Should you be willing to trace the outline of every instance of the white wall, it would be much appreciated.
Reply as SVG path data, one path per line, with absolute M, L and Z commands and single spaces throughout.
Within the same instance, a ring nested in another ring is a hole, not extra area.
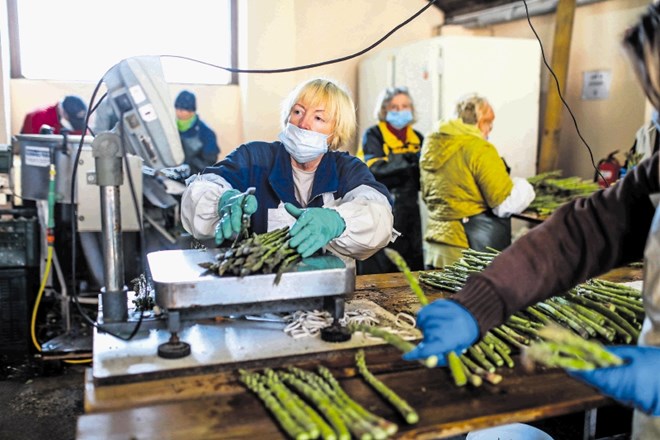
M 648 5 L 649 0 L 610 0 L 578 7 L 575 13 L 567 79 L 564 96 L 577 120 L 580 131 L 592 150 L 596 161 L 617 149 L 623 152 L 631 147 L 636 131 L 648 117 L 649 112 L 645 97 L 621 49 L 621 40 L 625 29 L 635 22 Z M 579 138 L 569 112 L 563 109 L 558 151 L 559 155 L 558 168 L 563 170 L 565 175 L 575 175 L 592 179 L 594 172 L 586 147 Z M 485 35 L 505 37 L 534 38 L 527 20 L 523 19 L 475 30 L 467 30 L 460 27 L 448 26 L 442 28 L 442 34 Z M 581 100 L 583 71 L 609 70 L 613 73 L 609 98 L 602 100 Z M 532 17 L 532 22 L 543 43 L 543 47 L 549 64 L 551 62 L 555 23 L 555 14 Z M 556 87 L 546 68 L 542 67 L 541 125 L 544 117 L 544 108 L 548 87 Z
M 241 67 L 259 69 L 278 68 L 316 62 L 347 55 L 365 48 L 426 4 L 424 0 L 382 0 L 376 4 L 371 0 L 332 0 L 321 2 L 306 0 L 239 0 L 239 62 Z M 353 98 L 357 97 L 357 59 L 321 68 L 281 74 L 240 74 L 238 86 L 193 86 L 178 84 L 171 84 L 172 100 L 179 90 L 186 88 L 197 94 L 199 116 L 216 131 L 222 151 L 221 158 L 241 143 L 250 140 L 274 140 L 280 129 L 280 102 L 297 83 L 313 76 L 328 76 L 344 82 L 352 90 Z M 10 134 L 19 133 L 24 115 L 35 107 L 49 105 L 67 94 L 78 94 L 88 100 L 96 84 L 80 82 L 73 83 L 27 80 L 10 80 Z M 443 21 L 442 13 L 435 7 L 431 7 L 422 15 L 392 36 L 379 47 L 395 46 L 432 36 L 433 29 Z M 0 51 L 6 48 L 6 42 L 0 41 Z M 209 41 L 209 50 L 213 50 L 213 43 Z
M 311 63 L 347 55 L 365 48 L 426 4 L 424 0 L 379 0 L 329 0 L 322 2 L 306 0 L 239 0 L 240 66 L 252 68 L 278 68 Z M 648 4 L 648 0 L 610 0 L 577 7 L 569 66 L 566 98 L 577 118 L 581 131 L 593 149 L 596 158 L 604 157 L 611 150 L 629 148 L 636 130 L 648 116 L 648 105 L 620 49 L 622 31 L 636 19 Z M 297 83 L 313 76 L 329 76 L 346 83 L 357 99 L 357 66 L 359 58 L 321 68 L 281 74 L 240 74 L 238 86 L 205 86 L 171 85 L 172 96 L 184 87 L 193 90 L 198 96 L 200 115 L 218 134 L 223 156 L 243 142 L 256 139 L 274 140 L 280 129 L 280 102 Z M 9 71 L 6 63 L 7 41 L 0 31 L 0 105 L 0 143 L 4 132 L 17 133 L 26 112 L 37 106 L 51 103 L 68 93 L 78 93 L 86 98 L 91 96 L 92 83 L 68 83 L 11 79 L 9 88 L 2 79 Z M 593 174 L 586 150 L 578 138 L 568 113 L 564 111 L 560 137 L 559 164 L 566 174 L 588 177 Z M 379 46 L 375 50 L 402 45 L 431 37 L 443 21 L 442 13 L 434 6 Z M 584 101 L 580 99 L 583 71 L 608 68 L 614 74 L 610 98 L 602 101 Z M 519 38 L 534 38 L 525 19 L 476 30 L 447 26 L 441 28 L 442 35 L 457 34 L 488 35 Z M 554 27 L 554 14 L 531 18 L 542 39 L 547 56 L 551 58 Z M 548 72 L 542 67 L 541 122 L 548 83 Z M 3 112 L 11 124 L 8 130 L 3 119 Z
M 307 0 L 252 0 L 241 4 L 246 33 L 242 64 L 254 68 L 277 68 L 311 64 L 348 55 L 366 48 L 425 5 L 423 1 L 408 1 L 387 0 L 376 3 L 369 0 L 330 0 L 321 4 Z M 353 98 L 357 103 L 357 66 L 361 57 L 340 63 L 297 72 L 273 74 L 242 75 L 240 80 L 244 109 L 244 126 L 247 139 L 274 139 L 280 129 L 280 103 L 295 85 L 309 78 L 318 76 L 331 77 L 345 84 L 351 90 Z M 434 28 L 444 20 L 438 8 L 431 7 L 422 15 L 378 46 L 377 50 L 431 37 Z
M 10 142 L 11 137 L 10 120 L 10 100 L 9 81 L 10 75 L 9 52 L 7 24 L 8 23 L 7 14 L 7 3 L 3 1 L 0 4 L 0 143 L 6 144 Z

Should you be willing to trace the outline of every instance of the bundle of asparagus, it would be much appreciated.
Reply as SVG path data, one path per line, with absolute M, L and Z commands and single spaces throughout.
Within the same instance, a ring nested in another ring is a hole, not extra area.
M 536 362 L 549 367 L 557 367 L 581 370 L 586 370 L 619 365 L 623 363 L 622 359 L 606 350 L 599 342 L 586 340 L 570 331 L 555 325 L 548 325 L 539 330 L 540 341 L 534 342 L 524 350 L 523 362 L 530 370 Z
M 476 375 L 492 383 L 497 383 L 502 377 L 495 374 L 496 369 L 505 365 L 511 368 L 515 365 L 510 355 L 513 350 L 520 350 L 541 338 L 540 331 L 546 324 L 554 324 L 570 330 L 576 337 L 587 339 L 598 339 L 607 342 L 635 343 L 639 334 L 644 315 L 640 290 L 599 279 L 593 279 L 576 287 L 564 295 L 540 302 L 514 314 L 503 324 L 491 330 L 479 341 L 458 357 L 466 374 L 465 378 L 454 374 L 455 381 L 459 386 L 468 382 L 476 386 L 482 382 L 472 376 Z M 464 251 L 463 256 L 458 262 L 439 271 L 420 272 L 419 279 L 422 283 L 455 293 L 462 288 L 470 274 L 482 271 L 499 252 L 495 250 L 480 252 L 469 249 Z M 456 370 L 460 375 L 460 370 L 455 365 Z
M 559 178 L 562 174 L 561 170 L 549 171 L 551 172 L 541 173 L 527 179 L 533 186 L 535 190 L 536 196 L 527 209 L 543 216 L 549 215 L 562 205 L 577 198 L 589 196 L 594 192 L 600 189 L 597 183 L 582 179 L 578 177 Z
M 374 414 L 367 410 L 348 395 L 327 368 L 319 366 L 318 374 L 291 366 L 285 371 L 264 370 L 263 374 L 240 370 L 240 380 L 261 399 L 285 432 L 292 438 L 299 440 L 315 439 L 320 437 L 326 440 L 348 440 L 352 435 L 359 439 L 385 439 L 395 434 L 399 430 L 396 424 Z
M 280 275 L 301 258 L 300 254 L 294 249 L 288 246 L 289 238 L 288 227 L 275 230 L 261 234 L 254 234 L 237 242 L 225 252 L 218 254 L 216 262 L 199 263 L 210 272 L 220 276 L 227 275 L 239 276 L 241 277 L 257 273 L 265 274 L 276 273 Z

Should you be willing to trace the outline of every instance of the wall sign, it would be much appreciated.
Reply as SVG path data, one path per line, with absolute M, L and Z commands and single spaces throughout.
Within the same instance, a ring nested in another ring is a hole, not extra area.
M 582 100 L 599 100 L 608 99 L 612 76 L 611 71 L 607 70 L 599 70 L 597 71 L 591 71 L 583 72 L 583 79 Z

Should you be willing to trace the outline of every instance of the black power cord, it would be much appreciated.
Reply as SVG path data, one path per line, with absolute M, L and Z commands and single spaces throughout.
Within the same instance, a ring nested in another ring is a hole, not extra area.
M 428 4 L 385 34 L 385 35 L 369 46 L 355 53 L 341 57 L 325 61 L 309 64 L 292 67 L 272 69 L 247 69 L 235 68 L 217 65 L 192 58 L 178 55 L 159 55 L 162 57 L 182 59 L 191 61 L 205 65 L 234 73 L 257 73 L 266 74 L 291 72 L 319 67 L 346 61 L 364 54 L 368 52 L 380 44 L 397 31 L 412 21 L 424 12 L 439 0 L 429 0 Z
M 606 187 L 609 187 L 609 184 L 600 171 L 595 163 L 593 153 L 587 142 L 582 135 L 578 126 L 577 120 L 568 104 L 565 100 L 562 94 L 558 78 L 547 61 L 546 58 L 542 42 L 531 21 L 526 0 L 522 0 L 525 8 L 527 21 L 539 44 L 544 64 L 554 79 L 557 91 L 561 101 L 569 113 L 571 117 L 577 133 L 580 139 L 587 148 L 592 165 L 598 175 L 605 183 Z
M 71 193 L 72 264 L 72 295 L 78 311 L 86 322 L 98 329 L 122 340 L 131 340 L 137 333 L 143 318 L 141 313 L 138 322 L 128 337 L 122 336 L 109 331 L 86 314 L 79 301 L 76 283 L 76 248 L 77 244 L 76 233 L 77 205 L 73 202 L 75 198 L 75 184 L 78 165 L 84 142 L 84 135 L 88 130 L 93 136 L 94 134 L 89 127 L 89 120 L 103 100 L 107 98 L 107 92 L 95 103 L 96 97 L 106 74 L 111 70 L 109 69 L 98 82 L 92 94 L 86 115 L 83 130 L 83 135 L 78 146 L 72 170 Z M 429 0 L 427 4 L 414 14 L 396 26 L 375 42 L 364 49 L 349 55 L 325 61 L 293 67 L 274 69 L 242 69 L 216 65 L 188 57 L 176 55 L 159 55 L 163 57 L 183 59 L 235 73 L 261 73 L 265 74 L 290 72 L 308 69 L 341 62 L 360 56 L 376 47 L 397 31 L 409 23 L 433 5 L 438 0 Z M 130 172 L 123 135 L 122 136 L 122 153 L 128 176 L 133 203 L 140 229 L 140 236 L 142 248 L 141 255 L 145 248 L 145 238 L 135 190 Z M 147 275 L 148 280 L 152 279 Z M 143 262 L 146 272 L 146 266 Z

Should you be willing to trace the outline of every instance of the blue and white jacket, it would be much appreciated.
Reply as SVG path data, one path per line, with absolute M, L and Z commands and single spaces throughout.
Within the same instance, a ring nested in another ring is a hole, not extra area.
M 256 233 L 261 233 L 294 223 L 295 219 L 286 212 L 283 203 L 290 203 L 302 207 L 296 198 L 291 159 L 281 142 L 257 142 L 241 145 L 215 166 L 206 168 L 203 174 L 192 176 L 182 197 L 181 215 L 183 227 L 197 239 L 212 239 L 218 220 L 218 201 L 222 194 L 229 189 L 243 191 L 255 186 L 258 209 L 251 219 L 251 230 Z M 344 152 L 326 152 L 315 172 L 310 199 L 306 207 L 322 207 L 334 209 L 341 215 L 346 224 L 345 232 L 328 244 L 328 248 L 338 254 L 359 259 L 367 258 L 393 240 L 397 234 L 393 229 L 393 219 L 388 191 L 385 186 L 376 181 L 366 165 L 358 159 Z

